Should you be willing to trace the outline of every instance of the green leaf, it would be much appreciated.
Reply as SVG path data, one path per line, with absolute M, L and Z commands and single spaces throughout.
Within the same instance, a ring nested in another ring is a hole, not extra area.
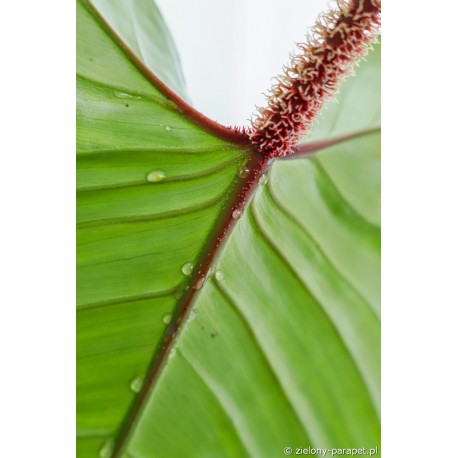
M 203 288 L 152 393 L 132 434 L 127 450 L 133 456 L 169 457 L 174 456 L 280 456 L 284 447 L 374 447 L 379 445 L 380 360 L 379 295 L 379 229 L 358 212 L 331 179 L 325 163 L 362 146 L 363 139 L 356 139 L 329 149 L 310 159 L 279 161 L 270 170 L 267 183 L 259 189 L 230 238 L 214 268 L 224 276 L 219 282 L 214 275 Z M 352 165 L 357 165 L 358 157 L 346 156 Z M 376 178 L 366 188 L 377 188 Z M 371 134 L 371 141 L 378 142 L 378 134 Z
M 77 1 L 78 26 L 77 203 L 78 213 L 77 420 L 78 458 L 108 456 L 122 441 L 122 457 L 282 457 L 284 447 L 379 447 L 380 369 L 380 200 L 379 177 L 380 135 L 366 113 L 378 113 L 378 92 L 374 92 L 374 105 L 354 94 L 372 87 L 380 53 L 374 51 L 359 69 L 358 76 L 345 82 L 349 94 L 338 106 L 335 117 L 324 118 L 313 138 L 322 140 L 364 131 L 310 156 L 274 161 L 212 263 L 213 272 L 195 296 L 191 308 L 173 339 L 172 348 L 161 354 L 161 343 L 176 327 L 163 334 L 191 286 L 184 265 L 195 264 L 209 251 L 242 181 L 238 173 L 252 153 L 246 146 L 222 138 L 205 123 L 190 120 L 160 88 L 85 1 Z M 98 0 L 96 6 L 141 59 L 170 85 L 181 80 L 175 53 L 160 48 L 171 41 L 152 3 L 139 1 L 115 5 Z M 162 354 L 161 372 L 151 376 L 152 364 Z M 353 98 L 362 102 L 352 111 Z
M 349 77 L 342 84 L 337 99 L 328 101 L 325 105 L 321 116 L 318 117 L 313 126 L 309 141 L 321 140 L 361 133 L 373 130 L 379 129 L 381 121 L 380 116 L 381 66 L 381 47 L 378 43 L 360 64 L 357 70 L 358 77 Z
M 78 316 L 77 320 L 78 456 L 97 456 L 105 440 L 116 433 L 136 394 L 129 385 L 137 378 L 144 376 L 171 314 L 174 310 L 185 286 L 187 277 L 181 271 L 185 263 L 196 263 L 238 178 L 238 171 L 248 155 L 243 148 L 215 137 L 184 118 L 175 105 L 149 82 L 110 36 L 88 4 L 78 1 L 77 6 L 78 22 L 77 105 L 77 245 Z M 148 176 L 157 179 L 164 176 L 163 181 L 149 182 Z
M 93 0 L 93 4 L 122 39 L 129 47 L 158 77 L 162 81 L 183 98 L 188 99 L 185 87 L 184 79 L 178 55 L 172 38 L 157 7 L 152 1 L 144 0 L 126 0 L 122 2 L 115 2 L 107 0 Z

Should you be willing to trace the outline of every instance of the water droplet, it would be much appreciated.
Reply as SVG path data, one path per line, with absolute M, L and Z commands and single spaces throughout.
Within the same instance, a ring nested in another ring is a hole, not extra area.
M 149 172 L 146 177 L 147 181 L 152 182 L 159 182 L 163 181 L 166 177 L 166 175 L 164 171 L 160 170 L 153 170 Z
M 164 324 L 168 324 L 170 323 L 172 319 L 172 314 L 170 313 L 168 313 L 163 316 L 162 321 Z
M 130 383 L 130 388 L 134 393 L 138 393 L 140 392 L 143 385 L 143 378 L 141 377 L 137 377 L 133 379 L 132 379 Z
M 170 126 L 166 125 L 164 126 L 166 127 L 164 127 L 166 131 L 171 131 L 172 129 Z
M 261 176 L 258 181 L 258 184 L 261 186 L 265 185 L 267 183 L 268 179 L 266 174 L 265 174 L 261 175 Z
M 242 211 L 239 209 L 237 209 L 232 212 L 232 216 L 234 219 L 238 219 L 242 215 Z
M 137 100 L 142 99 L 140 98 L 142 97 L 131 94 L 119 91 L 115 91 L 115 96 L 119 98 L 126 99 L 132 99 Z
M 176 352 L 176 351 L 175 347 L 172 347 L 169 352 L 169 359 L 173 358 L 175 356 Z
M 218 270 L 215 273 L 215 279 L 218 281 L 222 281 L 224 278 L 224 273 L 222 271 Z
M 194 267 L 193 263 L 189 262 L 187 263 L 185 263 L 182 267 L 182 273 L 187 276 L 191 275 L 192 272 Z
M 250 173 L 250 169 L 248 167 L 244 166 L 242 166 L 239 170 L 239 176 L 242 178 L 246 178 L 248 177 Z
M 112 454 L 114 449 L 114 444 L 115 446 L 113 439 L 110 439 L 106 441 L 100 450 L 99 454 L 100 458 L 110 458 Z

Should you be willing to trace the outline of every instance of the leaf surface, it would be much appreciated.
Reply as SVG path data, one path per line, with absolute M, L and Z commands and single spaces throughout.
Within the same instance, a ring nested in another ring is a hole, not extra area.
M 137 56 L 166 84 L 183 98 L 188 99 L 185 87 L 184 78 L 177 51 L 175 45 L 166 25 L 155 3 L 147 0 L 125 0 L 121 2 L 115 2 L 107 0 L 93 0 L 93 4 L 122 39 Z
M 126 457 L 281 457 L 284 447 L 374 447 L 379 445 L 380 353 L 380 247 L 379 134 L 377 127 L 378 94 L 375 89 L 372 107 L 351 110 L 351 94 L 313 131 L 314 140 L 367 131 L 321 150 L 313 156 L 274 161 L 212 264 L 213 272 L 195 296 L 192 308 L 182 324 L 153 384 L 141 387 L 159 351 L 164 331 L 190 284 L 182 268 L 202 258 L 240 182 L 238 172 L 251 153 L 246 147 L 224 140 L 184 117 L 174 102 L 153 85 L 87 3 L 77 1 L 78 25 L 77 204 L 78 212 L 78 355 L 78 457 L 109 456 L 123 437 L 122 455 Z M 106 1 L 97 0 L 97 8 L 150 69 L 162 68 L 164 81 L 179 88 L 181 73 L 168 35 L 150 2 L 128 2 L 121 11 Z M 344 83 L 360 91 L 374 91 L 379 55 L 377 50 L 360 66 L 358 76 Z M 160 44 L 166 42 L 172 51 L 166 53 Z M 155 62 L 154 50 L 165 53 Z
M 313 158 L 277 162 L 270 170 L 267 183 L 259 188 L 229 240 L 215 266 L 216 273 L 203 288 L 169 358 L 136 426 L 127 450 L 134 456 L 176 457 L 185 452 L 190 456 L 279 456 L 285 446 L 306 447 L 376 447 L 379 443 L 380 361 L 379 283 L 379 229 L 355 209 L 332 180 L 324 164 L 362 146 L 363 139 L 355 139 L 321 152 Z M 347 160 L 357 168 L 360 157 L 347 154 Z M 378 186 L 375 172 L 374 180 L 359 191 Z M 378 143 L 378 133 L 373 133 L 370 141 Z
M 231 192 L 247 153 L 243 148 L 215 137 L 184 118 L 175 105 L 148 81 L 107 31 L 88 4 L 78 1 L 77 6 L 78 21 L 77 104 L 77 280 L 78 284 L 77 321 L 78 456 L 97 456 L 107 438 L 115 434 L 124 418 L 138 390 L 134 382 L 145 374 L 161 337 L 186 285 L 187 278 L 181 270 L 185 264 L 196 263 Z

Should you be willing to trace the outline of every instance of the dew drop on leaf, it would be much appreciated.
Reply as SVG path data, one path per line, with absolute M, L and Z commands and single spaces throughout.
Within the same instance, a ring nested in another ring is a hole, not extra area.
M 189 262 L 183 265 L 181 270 L 183 274 L 187 276 L 191 275 L 192 272 L 194 267 L 193 263 Z
M 258 184 L 261 186 L 265 185 L 267 183 L 268 179 L 266 174 L 265 174 L 261 175 L 261 176 L 258 181 Z
M 215 279 L 218 281 L 222 281 L 224 279 L 224 275 L 222 271 L 218 270 L 215 273 Z
M 168 313 L 163 316 L 162 321 L 164 324 L 168 324 L 170 323 L 172 319 L 172 314 L 170 313 Z
M 114 448 L 114 443 L 113 439 L 110 439 L 106 441 L 100 450 L 99 454 L 100 458 L 110 458 L 113 452 Z
M 237 209 L 232 212 L 232 216 L 234 219 L 238 219 L 242 215 L 242 211 L 239 209 Z
M 172 129 L 170 126 L 166 125 L 164 126 L 166 127 L 164 127 L 166 131 L 171 131 Z
M 250 173 L 250 169 L 245 166 L 243 166 L 239 169 L 239 173 L 238 173 L 241 178 L 246 178 L 248 177 Z
M 166 175 L 164 171 L 160 170 L 153 170 L 149 172 L 146 177 L 147 181 L 152 182 L 159 182 L 163 181 L 166 177 Z
M 143 385 L 143 378 L 141 377 L 137 377 L 133 379 L 132 379 L 129 386 L 130 386 L 130 389 L 135 393 L 139 393 Z
M 124 99 L 130 99 L 137 100 L 141 99 L 141 97 L 123 92 L 117 91 L 114 92 L 114 93 L 116 97 Z

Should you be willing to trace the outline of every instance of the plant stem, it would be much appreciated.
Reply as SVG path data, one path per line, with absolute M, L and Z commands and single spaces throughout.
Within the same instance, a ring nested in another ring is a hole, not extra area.
M 338 9 L 329 11 L 320 17 L 309 35 L 307 43 L 298 45 L 299 51 L 293 58 L 289 66 L 285 68 L 283 75 L 277 78 L 277 82 L 270 91 L 266 108 L 261 108 L 257 117 L 252 123 L 253 127 L 249 135 L 252 143 L 261 153 L 269 157 L 280 157 L 292 154 L 298 140 L 308 134 L 316 115 L 320 112 L 325 101 L 335 95 L 342 80 L 352 74 L 353 68 L 366 53 L 379 35 L 381 4 L 380 0 L 338 0 Z

